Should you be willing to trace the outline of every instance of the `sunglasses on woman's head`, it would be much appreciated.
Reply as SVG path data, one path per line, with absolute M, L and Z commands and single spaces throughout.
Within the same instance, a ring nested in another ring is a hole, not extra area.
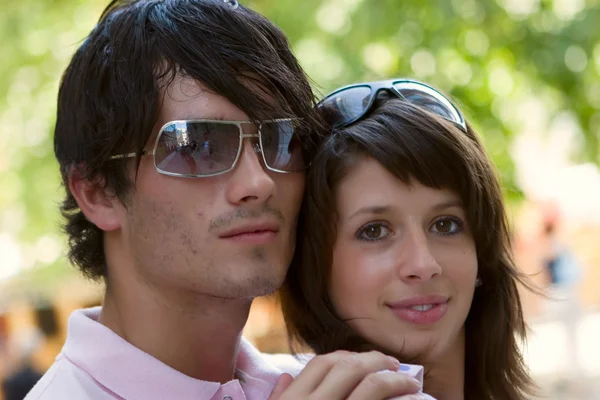
M 383 90 L 396 96 L 403 100 L 432 112 L 454 123 L 465 132 L 467 131 L 466 123 L 458 108 L 454 106 L 448 98 L 432 87 L 417 81 L 406 79 L 397 79 L 367 83 L 362 83 L 346 86 L 336 90 L 320 101 L 317 107 L 324 112 L 325 120 L 334 128 L 339 128 L 347 126 L 361 119 L 370 111 L 379 92 Z
M 269 170 L 282 173 L 297 172 L 303 171 L 308 165 L 298 132 L 302 123 L 300 119 L 287 118 L 262 121 L 255 123 L 248 121 L 198 120 L 184 120 L 167 122 L 159 131 L 152 152 L 144 151 L 140 155 L 153 155 L 155 168 L 158 172 L 167 175 L 181 177 L 207 177 L 219 175 L 234 169 L 241 153 L 244 138 L 252 139 L 254 152 L 261 154 L 263 162 Z M 137 157 L 137 152 L 112 156 L 111 159 L 120 159 Z

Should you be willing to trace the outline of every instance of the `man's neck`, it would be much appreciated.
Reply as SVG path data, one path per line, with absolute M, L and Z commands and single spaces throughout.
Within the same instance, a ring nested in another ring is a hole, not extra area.
M 186 294 L 176 290 L 160 289 L 134 279 L 127 279 L 127 283 L 109 281 L 103 307 L 99 321 L 136 347 L 178 371 L 196 379 L 224 383 L 233 379 L 242 330 L 246 322 L 251 304 L 251 300 L 233 300 L 219 299 L 194 293 Z

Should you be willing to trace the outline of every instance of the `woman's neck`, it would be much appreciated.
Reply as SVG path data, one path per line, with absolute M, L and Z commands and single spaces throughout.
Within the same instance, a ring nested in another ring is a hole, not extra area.
M 439 400 L 464 400 L 465 364 L 465 339 L 463 333 L 457 340 L 455 344 L 445 354 L 437 354 L 431 361 L 427 360 L 424 364 L 425 369 L 424 392 Z

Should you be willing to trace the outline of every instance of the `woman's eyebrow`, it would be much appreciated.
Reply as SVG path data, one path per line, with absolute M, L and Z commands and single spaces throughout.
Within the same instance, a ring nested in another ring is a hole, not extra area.
M 389 212 L 392 210 L 392 206 L 386 205 L 375 205 L 373 206 L 369 206 L 361 208 L 348 217 L 351 219 L 362 214 L 377 214 L 375 215 L 384 214 Z
M 388 213 L 392 211 L 393 206 L 389 205 L 373 205 L 361 208 L 349 216 L 348 219 L 351 219 L 364 214 L 370 214 L 379 215 Z M 455 207 L 463 208 L 463 202 L 457 199 L 451 199 L 446 201 L 441 202 L 432 206 L 433 210 L 437 211 L 450 208 Z
M 462 201 L 461 201 L 457 199 L 449 199 L 451 200 L 444 201 L 439 203 L 432 206 L 432 209 L 436 211 L 454 207 L 464 208 Z

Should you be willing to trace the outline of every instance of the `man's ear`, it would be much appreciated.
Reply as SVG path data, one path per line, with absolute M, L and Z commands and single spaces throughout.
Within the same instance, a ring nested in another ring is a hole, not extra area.
M 81 170 L 77 167 L 73 167 L 69 173 L 68 178 L 68 185 L 70 190 L 86 218 L 100 229 L 104 231 L 113 231 L 121 228 L 121 219 L 123 207 L 116 196 L 109 196 L 101 180 L 96 182 L 86 179 Z

